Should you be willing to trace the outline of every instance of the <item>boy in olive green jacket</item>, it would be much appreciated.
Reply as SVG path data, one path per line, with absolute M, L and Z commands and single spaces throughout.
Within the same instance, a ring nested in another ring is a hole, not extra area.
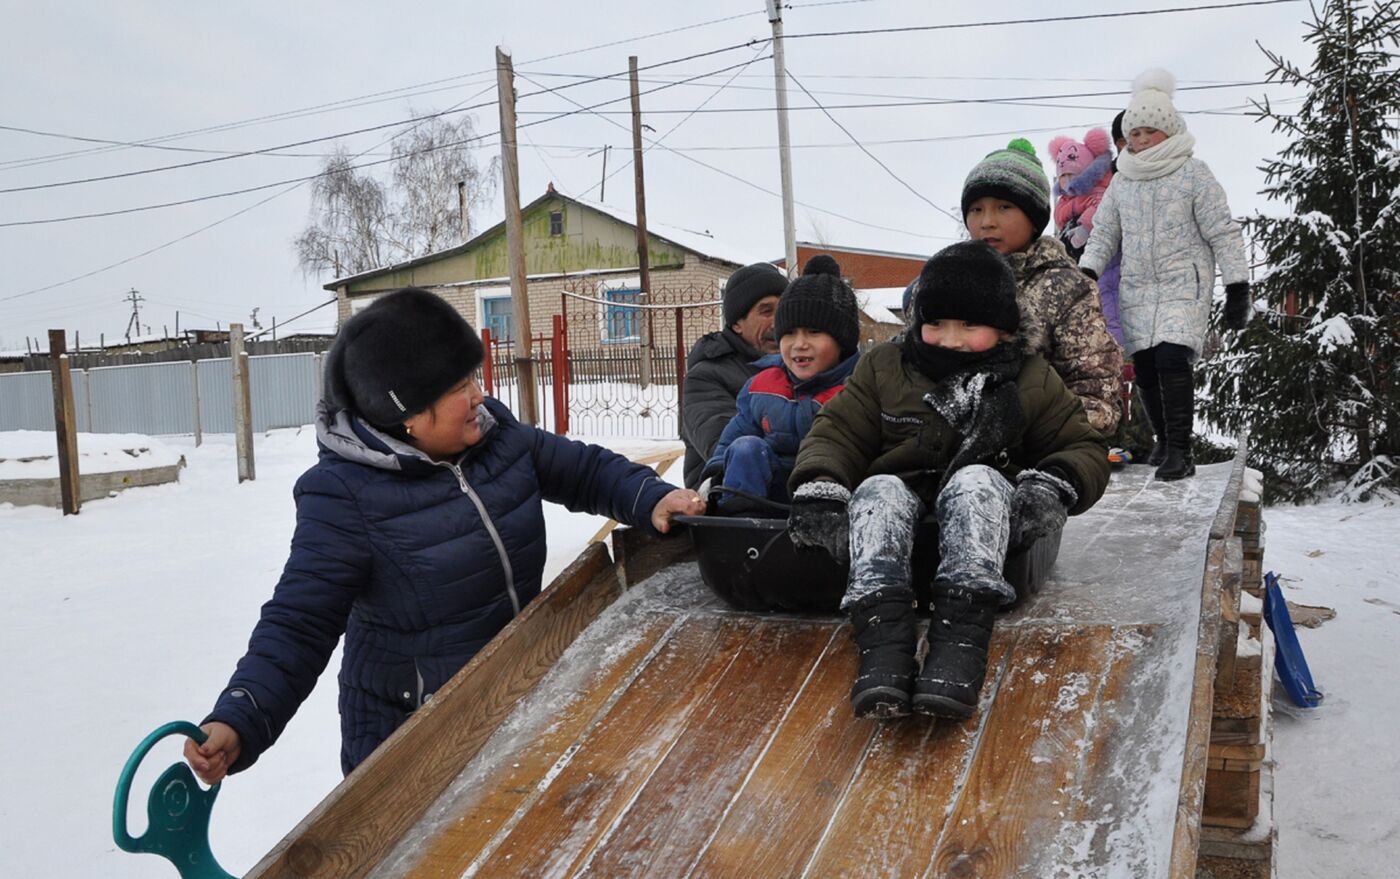
M 851 700 L 857 716 L 893 717 L 915 712 L 961 719 L 974 712 L 984 678 L 994 611 L 1017 597 L 1002 573 L 1008 549 L 1021 549 L 1062 526 L 1067 516 L 1087 510 L 1103 494 L 1108 478 L 1107 450 L 1078 400 L 1041 355 L 1025 353 L 1014 336 L 1019 324 L 1014 275 L 1005 259 L 984 242 L 963 242 L 943 249 L 926 263 L 916 284 L 910 328 L 902 341 L 882 344 L 864 354 L 842 392 L 826 404 L 801 446 L 789 484 L 793 491 L 788 533 L 797 547 L 822 547 L 838 559 L 850 558 L 850 580 L 841 608 L 850 616 L 862 657 Z M 921 672 L 915 661 L 917 642 L 910 563 L 916 526 L 927 509 L 934 509 L 939 525 L 940 560 L 932 590 L 935 612 L 929 629 L 930 649 Z

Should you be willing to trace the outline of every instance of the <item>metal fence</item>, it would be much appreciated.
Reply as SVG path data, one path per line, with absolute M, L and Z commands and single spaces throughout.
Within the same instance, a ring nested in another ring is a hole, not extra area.
M 563 315 L 557 316 L 554 334 L 533 338 L 534 388 L 539 426 L 553 432 L 594 436 L 677 437 L 681 418 L 680 386 L 683 380 L 686 336 L 675 331 L 700 316 L 689 313 L 717 310 L 706 301 L 700 308 L 668 305 L 664 324 L 672 329 L 669 335 L 657 333 L 651 349 L 632 342 L 602 346 L 574 326 L 577 349 L 571 346 Z M 71 369 L 78 432 L 158 435 L 230 433 L 234 430 L 231 360 L 224 358 Z M 323 354 L 299 353 L 249 356 L 253 431 L 311 424 L 320 397 Z M 52 380 L 47 370 L 0 374 L 0 431 L 21 429 L 49 431 L 54 430 Z M 510 340 L 495 340 L 483 332 L 487 356 L 481 370 L 485 390 L 519 414 L 521 389 Z M 602 313 L 575 306 L 570 314 L 586 327 Z M 643 378 L 643 358 L 649 359 L 649 374 Z
M 142 433 L 150 435 L 232 433 L 233 416 L 231 360 L 225 358 L 71 370 L 78 431 L 98 433 Z M 320 394 L 321 354 L 281 354 L 249 357 L 249 367 L 254 431 L 311 424 Z M 54 430 L 52 381 L 49 372 L 0 373 L 0 430 Z

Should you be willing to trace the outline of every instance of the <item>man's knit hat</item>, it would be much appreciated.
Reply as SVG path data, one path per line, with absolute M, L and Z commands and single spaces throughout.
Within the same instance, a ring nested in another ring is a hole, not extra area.
M 783 272 L 770 263 L 755 263 L 736 270 L 726 281 L 722 295 L 724 327 L 731 327 L 746 316 L 756 303 L 769 296 L 780 296 L 787 285 L 787 278 Z
M 1051 215 L 1050 195 L 1051 189 L 1049 181 L 1032 144 L 1024 138 L 1016 138 L 1009 143 L 1007 148 L 990 153 L 972 169 L 965 180 L 961 200 L 962 213 L 965 219 L 971 204 L 978 199 L 989 196 L 1010 202 L 1022 210 L 1031 221 L 1035 237 L 1039 237 L 1049 222 Z
M 925 264 L 916 283 L 915 298 L 916 311 L 910 323 L 916 327 L 934 320 L 961 320 L 1015 333 L 1019 326 L 1020 314 L 1016 299 L 1016 284 L 1014 274 L 1007 260 L 987 243 L 979 241 L 966 241 L 950 245 L 932 256 Z
M 336 409 L 350 409 L 378 428 L 392 428 L 431 406 L 437 399 L 476 370 L 483 360 L 483 347 L 475 331 L 460 314 L 442 298 L 426 290 L 407 287 L 382 296 L 343 323 L 327 356 L 325 371 L 325 400 Z
M 819 254 L 810 259 L 804 267 L 803 274 L 791 282 L 780 298 L 775 315 L 774 334 L 778 338 L 801 328 L 826 332 L 837 341 L 844 359 L 856 353 L 859 341 L 859 323 L 858 310 L 853 290 L 841 277 L 839 265 L 831 255 Z
M 1123 116 L 1122 125 L 1123 132 L 1130 132 L 1134 129 L 1148 127 L 1163 131 L 1169 136 L 1176 136 L 1188 130 L 1185 122 L 1174 106 L 1171 99 L 1175 89 L 1175 80 L 1172 74 L 1162 69 L 1151 69 L 1140 74 L 1132 84 L 1132 96 Z

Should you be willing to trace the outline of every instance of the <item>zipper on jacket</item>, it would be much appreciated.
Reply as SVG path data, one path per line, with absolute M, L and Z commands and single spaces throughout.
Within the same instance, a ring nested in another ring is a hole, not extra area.
M 414 659 L 414 665 L 416 681 L 416 695 L 415 708 L 421 708 L 424 702 L 424 681 L 418 661 Z
M 499 554 L 504 570 L 507 592 L 511 602 L 514 615 L 519 615 L 521 608 L 519 599 L 514 586 L 513 569 L 503 542 L 481 499 L 468 484 L 460 468 L 454 464 L 443 464 L 453 472 L 461 489 L 473 502 Z

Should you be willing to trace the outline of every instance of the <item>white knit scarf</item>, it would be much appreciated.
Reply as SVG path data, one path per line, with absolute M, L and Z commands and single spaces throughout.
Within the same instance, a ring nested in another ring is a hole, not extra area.
M 1165 176 L 1177 170 L 1192 156 L 1196 138 L 1188 131 L 1172 136 L 1150 148 L 1138 153 L 1125 151 L 1117 157 L 1117 170 L 1130 180 L 1150 180 Z

